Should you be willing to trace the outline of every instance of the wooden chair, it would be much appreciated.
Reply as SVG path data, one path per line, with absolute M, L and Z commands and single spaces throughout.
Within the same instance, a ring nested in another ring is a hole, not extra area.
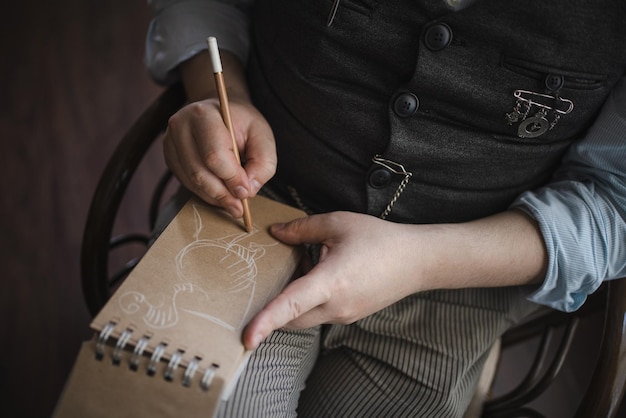
M 591 341 L 592 345 L 598 344 L 597 358 L 591 358 L 586 361 L 595 361 L 594 371 L 581 398 L 568 399 L 569 402 L 579 402 L 574 418 L 587 418 L 616 417 L 625 388 L 626 374 L 626 279 L 621 279 L 605 283 L 578 311 L 570 314 L 543 308 L 539 313 L 523 323 L 509 330 L 502 336 L 501 347 L 503 351 L 533 339 L 539 340 L 533 361 L 524 378 L 517 387 L 496 398 L 488 399 L 483 406 L 483 418 L 545 417 L 540 412 L 528 406 L 534 400 L 540 396 L 556 379 L 570 354 L 575 348 L 572 344 L 580 323 L 594 314 L 599 315 L 602 328 L 600 341 Z M 582 338 L 578 338 L 579 344 L 587 346 L 590 342 Z M 569 367 L 577 367 L 574 363 Z
M 626 385 L 626 279 L 605 283 L 578 312 L 569 314 L 548 310 L 505 333 L 501 340 L 502 352 L 533 339 L 540 340 L 535 358 L 525 377 L 516 388 L 484 403 L 482 416 L 486 418 L 543 417 L 541 413 L 527 406 L 554 382 L 572 348 L 572 342 L 580 321 L 592 313 L 602 311 L 603 331 L 595 371 L 579 403 L 576 418 L 615 417 Z M 184 91 L 180 85 L 174 85 L 163 92 L 141 116 L 122 139 L 108 163 L 94 194 L 85 227 L 82 245 L 81 264 L 83 292 L 89 310 L 93 316 L 102 308 L 112 293 L 136 264 L 141 255 L 134 257 L 115 269 L 110 266 L 110 252 L 137 243 L 147 247 L 171 174 L 167 171 L 156 183 L 147 216 L 149 221 L 145 231 L 125 233 L 111 236 L 120 205 L 132 177 L 152 144 L 162 133 L 170 116 L 185 103 Z M 551 356 L 552 347 L 556 347 L 556 355 Z
M 88 309 L 93 317 L 102 308 L 114 290 L 138 262 L 139 257 L 130 258 L 122 267 L 116 267 L 110 275 L 109 259 L 111 251 L 127 246 L 139 244 L 146 248 L 150 239 L 150 232 L 155 226 L 159 208 L 166 187 L 172 176 L 167 170 L 156 184 L 149 207 L 147 230 L 139 232 L 134 231 L 113 236 L 113 229 L 123 198 L 134 175 L 151 146 L 166 128 L 169 117 L 182 107 L 186 99 L 182 85 L 177 84 L 163 92 L 142 114 L 122 139 L 108 161 L 92 199 L 83 235 L 81 251 L 81 277 L 84 295 Z

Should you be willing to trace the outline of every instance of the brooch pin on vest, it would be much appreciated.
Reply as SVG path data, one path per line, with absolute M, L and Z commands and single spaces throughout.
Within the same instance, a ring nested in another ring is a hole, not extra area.
M 568 99 L 562 98 L 556 94 L 552 95 L 539 93 L 526 90 L 515 90 L 514 95 L 516 99 L 516 103 L 512 112 L 506 114 L 506 121 L 509 126 L 519 122 L 518 131 L 519 138 L 537 138 L 554 128 L 562 116 L 568 114 L 573 110 L 574 106 L 573 102 Z M 531 112 L 535 113 L 532 116 L 528 117 Z
M 334 0 L 329 13 L 327 20 L 327 27 L 331 26 L 335 18 L 340 1 L 341 0 Z

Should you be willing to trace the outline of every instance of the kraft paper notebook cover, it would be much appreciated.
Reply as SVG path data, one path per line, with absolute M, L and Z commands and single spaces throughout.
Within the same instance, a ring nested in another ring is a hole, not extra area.
M 301 258 L 301 249 L 279 243 L 268 232 L 268 225 L 305 216 L 303 212 L 262 197 L 255 197 L 249 201 L 255 229 L 249 235 L 240 224 L 221 210 L 207 205 L 194 198 L 187 203 L 158 238 L 139 263 L 91 323 L 91 327 L 96 333 L 92 341 L 84 343 L 55 412 L 55 417 L 108 417 L 211 416 L 219 399 L 227 397 L 249 355 L 241 341 L 242 330 L 251 318 L 286 285 Z

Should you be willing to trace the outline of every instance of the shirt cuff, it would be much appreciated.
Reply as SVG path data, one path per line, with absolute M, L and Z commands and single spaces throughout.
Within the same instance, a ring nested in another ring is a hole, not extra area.
M 249 48 L 248 17 L 242 10 L 230 5 L 189 0 L 173 3 L 157 12 L 148 29 L 146 41 L 144 62 L 150 74 L 155 81 L 161 84 L 171 84 L 179 79 L 177 68 L 179 64 L 189 59 L 200 52 L 207 49 L 207 37 L 212 36 L 217 38 L 220 49 L 227 50 L 235 54 L 245 66 Z
M 585 301 L 587 296 L 599 288 L 606 273 L 597 271 L 605 265 L 601 260 L 605 259 L 606 243 L 597 235 L 590 232 L 600 227 L 592 224 L 596 221 L 589 215 L 585 205 L 571 205 L 572 190 L 579 190 L 573 194 L 587 192 L 586 188 L 575 182 L 565 182 L 553 185 L 549 188 L 524 193 L 513 203 L 512 207 L 523 211 L 538 222 L 546 246 L 548 257 L 548 267 L 543 283 L 527 297 L 533 302 L 566 312 L 576 311 Z M 565 190 L 559 190 L 560 185 Z

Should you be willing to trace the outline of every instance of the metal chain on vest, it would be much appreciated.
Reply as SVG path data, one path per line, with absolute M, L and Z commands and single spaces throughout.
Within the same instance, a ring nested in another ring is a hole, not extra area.
M 405 189 L 409 181 L 412 176 L 412 173 L 407 171 L 406 170 L 403 165 L 387 159 L 382 158 L 380 155 L 377 155 L 371 160 L 375 163 L 380 165 L 384 167 L 393 173 L 393 174 L 404 175 L 403 179 L 396 190 L 391 200 L 384 211 L 379 217 L 384 220 L 389 214 L 392 210 L 394 205 L 398 199 Z

